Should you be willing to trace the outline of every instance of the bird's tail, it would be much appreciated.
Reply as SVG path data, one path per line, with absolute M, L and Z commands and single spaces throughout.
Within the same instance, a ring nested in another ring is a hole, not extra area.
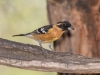
M 13 37 L 18 36 L 26 36 L 26 34 L 20 34 L 16 35 L 11 36 Z

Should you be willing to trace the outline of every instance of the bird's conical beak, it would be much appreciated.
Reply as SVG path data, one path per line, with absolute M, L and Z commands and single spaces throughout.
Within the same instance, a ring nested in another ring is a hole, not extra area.
M 74 27 L 72 26 L 68 28 L 68 30 L 72 30 L 70 29 L 74 30 Z
M 74 28 L 75 27 L 71 26 L 71 29 L 74 30 Z

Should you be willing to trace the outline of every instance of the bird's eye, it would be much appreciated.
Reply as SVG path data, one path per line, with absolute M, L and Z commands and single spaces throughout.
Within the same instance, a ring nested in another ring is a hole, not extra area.
M 67 24 L 66 23 L 62 24 L 66 27 L 67 27 Z

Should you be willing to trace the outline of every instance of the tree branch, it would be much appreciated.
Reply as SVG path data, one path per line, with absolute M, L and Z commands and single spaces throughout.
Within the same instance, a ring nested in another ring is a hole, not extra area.
M 1 39 L 0 37 L 0 64 L 3 65 L 9 66 L 12 67 L 16 67 L 24 69 L 40 71 L 58 72 L 69 73 L 100 73 L 100 59 L 92 58 L 87 58 L 83 56 L 79 55 L 70 55 L 69 53 L 57 52 L 45 50 L 45 52 L 44 54 L 39 46 L 31 45 L 27 44 L 23 44 L 21 43 L 10 41 L 5 39 Z

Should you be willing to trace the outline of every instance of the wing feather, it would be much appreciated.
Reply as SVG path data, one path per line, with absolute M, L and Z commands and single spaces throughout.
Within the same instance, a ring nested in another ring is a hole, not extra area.
M 53 25 L 48 25 L 44 26 L 33 31 L 33 33 L 40 34 L 46 34 L 47 33 L 49 29 L 53 27 Z

